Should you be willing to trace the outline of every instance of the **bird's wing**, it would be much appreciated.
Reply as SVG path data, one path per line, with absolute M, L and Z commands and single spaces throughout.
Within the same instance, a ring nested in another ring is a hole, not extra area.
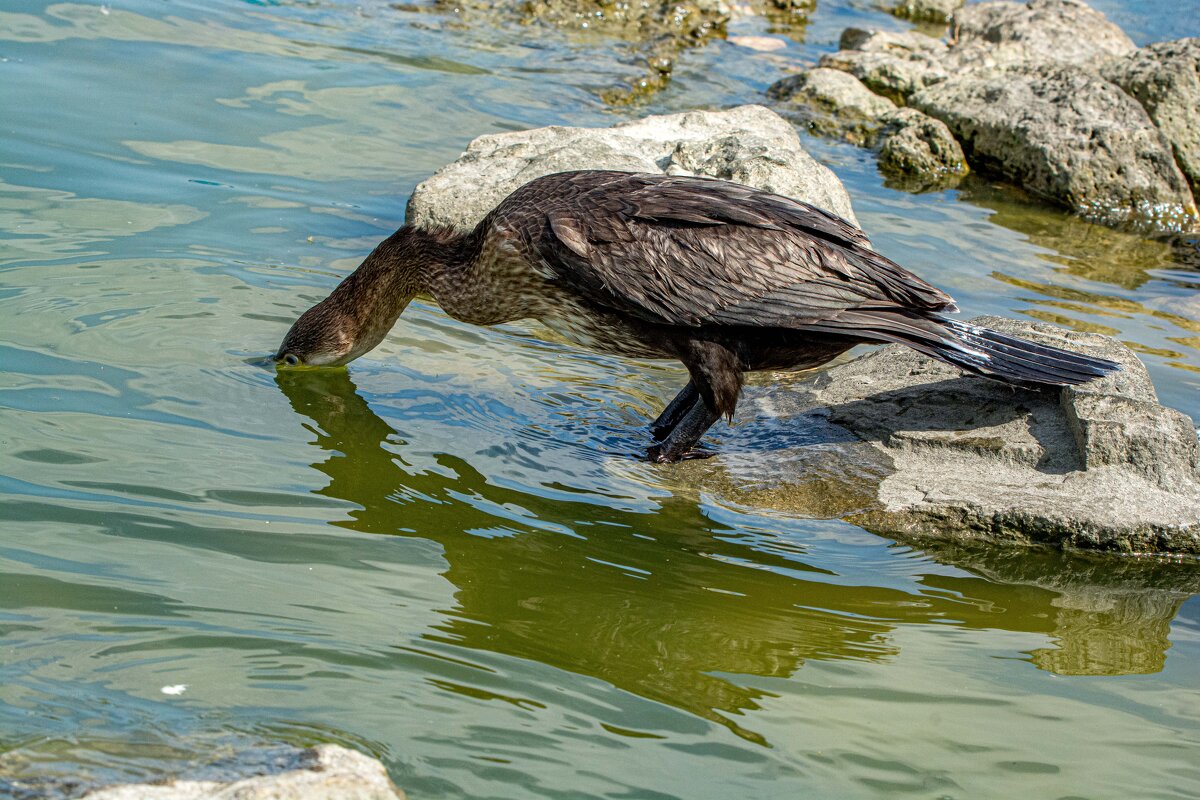
M 546 222 L 538 250 L 559 281 L 599 303 L 656 323 L 676 325 L 742 325 L 803 328 L 832 318 L 851 309 L 937 311 L 954 307 L 951 298 L 869 248 L 866 236 L 850 223 L 807 204 L 732 183 L 695 178 L 629 175 L 543 206 Z

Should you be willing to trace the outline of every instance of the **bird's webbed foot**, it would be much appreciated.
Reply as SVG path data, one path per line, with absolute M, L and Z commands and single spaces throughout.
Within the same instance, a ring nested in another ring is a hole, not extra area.
M 656 463 L 674 463 L 684 459 L 709 457 L 715 453 L 694 446 L 719 417 L 719 413 L 711 410 L 701 398 L 697 397 L 688 410 L 661 442 L 651 447 L 647 452 L 647 459 Z
M 646 450 L 646 459 L 652 463 L 675 463 L 679 461 L 706 459 L 716 456 L 717 452 L 708 448 L 700 446 L 693 447 L 685 451 L 672 460 L 666 452 L 665 454 L 661 445 L 655 445 Z

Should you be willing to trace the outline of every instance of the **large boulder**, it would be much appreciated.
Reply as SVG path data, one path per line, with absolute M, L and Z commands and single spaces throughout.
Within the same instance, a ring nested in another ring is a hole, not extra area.
M 972 165 L 1001 173 L 1035 193 L 1099 222 L 1122 225 L 1130 222 L 1171 230 L 1189 229 L 1196 221 L 1196 208 L 1186 181 L 1176 164 L 1170 144 L 1138 103 L 1115 85 L 1080 67 L 1042 63 L 995 69 L 979 69 L 960 74 L 913 94 L 910 105 L 945 122 L 961 143 Z
M 1117 361 L 1123 369 L 1084 386 L 1058 390 L 1027 390 L 972 376 L 896 344 L 820 372 L 785 389 L 750 390 L 738 413 L 754 419 L 752 440 L 742 439 L 741 426 L 729 429 L 716 459 L 677 467 L 677 477 L 737 503 L 807 516 L 844 516 L 875 532 L 904 540 L 1036 544 L 1135 553 L 1200 553 L 1200 457 L 1195 427 L 1188 416 L 1160 405 L 1145 369 L 1128 347 L 1107 336 L 1071 332 L 1051 325 L 981 317 L 973 322 L 1015 335 Z
M 721 112 L 696 111 L 664 116 L 652 116 L 608 128 L 552 127 L 482 136 L 471 142 L 463 155 L 417 186 L 408 204 L 407 220 L 410 224 L 447 226 L 469 230 L 512 191 L 531 180 L 551 173 L 583 169 L 602 169 L 707 176 L 734 181 L 809 202 L 857 224 L 847 192 L 834 173 L 814 160 L 803 148 L 793 126 L 777 114 L 761 106 L 744 106 Z
M 1104 77 L 1120 86 L 1141 103 L 1151 118 L 1171 143 L 1178 163 L 1194 189 L 1200 189 L 1200 37 L 1152 44 L 1122 58 L 1113 59 L 1102 67 Z
M 1136 50 L 1136 46 L 1124 32 L 1100 13 L 1080 0 L 1032 0 L 1026 3 L 999 1 L 967 5 L 954 13 L 952 29 L 951 70 L 955 71 L 969 67 L 991 67 L 1042 62 L 1073 64 L 1097 70 L 1108 59 L 1129 54 Z
M 405 795 L 393 785 L 381 763 L 360 753 L 333 744 L 324 744 L 290 753 L 286 760 L 290 762 L 284 771 L 225 782 L 204 780 L 174 780 L 163 782 L 119 785 L 96 790 L 84 795 L 82 800 L 327 800 L 332 797 L 341 800 L 404 800 Z
M 878 126 L 876 120 L 883 115 L 896 109 L 895 103 L 872 92 L 859 80 L 847 72 L 824 68 L 816 68 L 783 78 L 768 88 L 768 96 L 780 102 L 785 114 L 814 133 L 821 135 L 833 135 L 861 144 L 869 142 Z
M 954 12 L 950 44 L 916 32 L 864 31 L 852 28 L 843 33 L 838 52 L 823 56 L 819 66 L 850 72 L 875 92 L 901 103 L 915 91 L 971 70 L 1043 63 L 1066 63 L 1097 70 L 1109 60 L 1136 52 L 1136 46 L 1123 32 L 1100 13 L 1079 0 L 1033 0 L 1027 3 L 1000 1 L 969 5 Z

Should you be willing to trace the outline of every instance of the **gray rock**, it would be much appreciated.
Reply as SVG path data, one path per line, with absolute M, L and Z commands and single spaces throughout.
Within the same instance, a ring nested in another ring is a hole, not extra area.
M 656 173 L 702 175 L 730 180 L 806 201 L 857 224 L 846 190 L 830 170 L 816 162 L 803 148 L 793 125 L 767 108 L 750 105 L 719 112 L 697 111 L 665 116 L 653 116 L 607 128 L 551 127 L 479 137 L 471 142 L 463 155 L 417 186 L 408 204 L 407 220 L 411 224 L 448 226 L 468 230 L 514 189 L 535 178 L 556 172 L 580 169 L 608 169 Z
M 402 800 L 406 796 L 393 785 L 381 763 L 360 753 L 333 744 L 323 744 L 300 753 L 301 763 L 299 768 L 271 775 L 263 775 L 226 783 L 210 781 L 172 781 L 164 783 L 128 784 L 103 788 L 84 795 L 83 800 L 327 800 L 332 797 L 341 800 Z
M 840 136 L 856 143 L 864 143 L 870 140 L 878 126 L 875 120 L 896 108 L 894 103 L 873 93 L 860 81 L 849 73 L 825 68 L 814 68 L 782 79 L 768 88 L 768 96 L 784 104 L 785 113 L 817 134 Z
M 865 50 L 844 50 L 822 56 L 818 66 L 848 72 L 856 77 L 874 92 L 901 103 L 913 93 L 923 88 L 945 80 L 950 74 L 943 65 L 943 59 L 933 51 L 900 48 Z
M 928 53 L 934 56 L 944 56 L 949 49 L 945 41 L 914 31 L 896 32 L 854 28 L 844 29 L 839 41 L 839 50 L 855 50 L 871 52 L 919 52 Z
M 1097 69 L 1109 58 L 1131 54 L 1137 47 L 1121 29 L 1106 19 L 1104 15 L 1079 0 L 1032 0 L 1026 3 L 990 2 L 969 5 L 955 12 L 952 25 L 951 72 L 968 67 L 992 67 L 1040 62 L 1067 63 Z
M 964 4 L 965 0 L 899 0 L 890 10 L 895 15 L 902 18 L 920 22 L 929 22 L 944 23 L 949 21 L 953 13 Z
M 1068 63 L 1098 70 L 1107 60 L 1135 52 L 1136 46 L 1121 30 L 1080 0 L 1033 0 L 1029 3 L 989 2 L 970 5 L 955 11 L 950 46 L 920 33 L 867 32 L 852 28 L 843 33 L 839 52 L 823 56 L 819 66 L 849 71 L 875 92 L 901 102 L 920 89 L 966 71 L 1038 63 Z
M 892 175 L 916 179 L 916 183 L 926 189 L 943 186 L 968 173 L 969 169 L 962 149 L 945 124 L 912 108 L 901 108 L 883 115 L 878 120 L 881 145 L 879 156 L 880 169 Z
M 1176 165 L 1169 143 L 1139 104 L 1114 85 L 1077 66 L 1040 64 L 967 72 L 913 94 L 909 104 L 946 123 L 961 143 L 973 166 L 1002 174 L 1035 193 L 1059 203 L 1095 221 L 1116 225 L 1134 223 L 1173 231 L 1193 227 L 1197 211 L 1186 181 Z
M 1077 389 L 1029 391 L 971 376 L 897 344 L 833 367 L 789 389 L 746 398 L 755 417 L 778 416 L 786 429 L 819 430 L 826 444 L 808 444 L 796 450 L 813 452 L 813 459 L 798 459 L 785 452 L 771 452 L 775 485 L 769 492 L 758 486 L 746 489 L 735 457 L 718 456 L 725 464 L 688 466 L 700 487 L 729 495 L 736 502 L 809 515 L 813 492 L 807 472 L 817 462 L 824 477 L 818 494 L 848 502 L 840 513 L 875 532 L 903 539 L 1047 544 L 1133 553 L 1200 553 L 1200 456 L 1196 434 L 1189 417 L 1159 405 L 1147 371 L 1128 348 L 1108 336 L 1076 333 L 1044 324 L 982 317 L 974 322 L 1016 335 L 1119 361 L 1123 370 Z M 725 469 L 723 480 L 715 481 L 711 470 Z
M 1141 103 L 1151 118 L 1171 143 L 1179 166 L 1188 178 L 1194 190 L 1200 189 L 1200 37 L 1152 44 L 1130 55 L 1110 61 L 1101 70 L 1105 78 L 1117 84 Z

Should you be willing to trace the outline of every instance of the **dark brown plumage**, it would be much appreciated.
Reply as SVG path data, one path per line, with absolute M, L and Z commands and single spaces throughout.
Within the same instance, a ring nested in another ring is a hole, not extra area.
M 939 312 L 956 310 L 950 297 L 871 249 L 864 232 L 846 221 L 807 204 L 737 184 L 710 179 L 585 170 L 543 177 L 518 188 L 467 235 L 405 227 L 388 238 L 326 299 L 302 315 L 286 337 L 275 358 L 284 363 L 344 364 L 370 350 L 382 339 L 413 296 L 428 293 L 454 318 L 485 325 L 532 317 L 584 346 L 625 356 L 677 358 L 688 368 L 692 380 L 651 427 L 658 442 L 648 453 L 652 460 L 674 461 L 691 454 L 691 448 L 721 415 L 733 418 L 745 371 L 816 367 L 861 342 L 899 342 L 972 372 L 1023 386 L 1079 384 L 1117 368 L 1113 364 L 946 319 Z

